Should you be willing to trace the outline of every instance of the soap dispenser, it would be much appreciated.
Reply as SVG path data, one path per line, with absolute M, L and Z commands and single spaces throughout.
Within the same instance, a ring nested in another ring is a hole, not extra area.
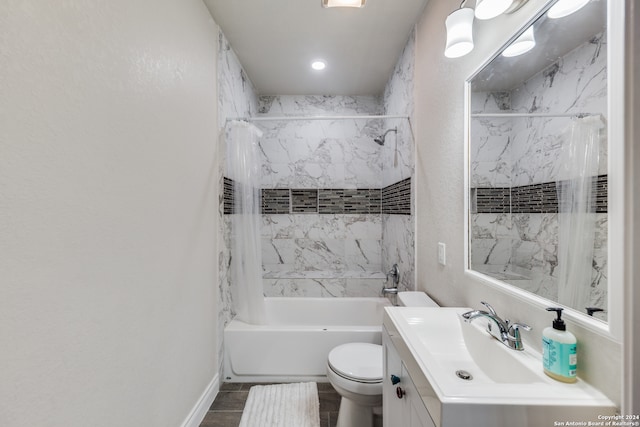
M 553 322 L 552 327 L 548 327 L 544 329 L 542 334 L 543 354 L 543 366 L 545 374 L 556 380 L 569 383 L 576 382 L 577 357 L 576 350 L 576 339 L 574 335 L 566 330 L 565 322 L 561 318 L 563 308 L 549 307 L 546 311 L 556 311 L 557 317 Z

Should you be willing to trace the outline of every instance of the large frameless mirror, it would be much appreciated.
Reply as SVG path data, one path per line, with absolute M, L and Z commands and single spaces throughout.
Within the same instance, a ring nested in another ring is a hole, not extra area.
M 468 141 L 467 154 L 468 221 L 467 268 L 500 283 L 554 302 L 604 322 L 608 319 L 609 276 L 608 231 L 608 115 L 607 0 L 591 0 L 578 10 L 564 16 L 559 9 L 568 1 L 560 0 L 549 5 L 533 23 L 528 24 L 498 55 L 467 81 Z

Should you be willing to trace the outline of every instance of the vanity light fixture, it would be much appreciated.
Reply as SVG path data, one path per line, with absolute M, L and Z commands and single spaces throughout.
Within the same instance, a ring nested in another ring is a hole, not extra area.
M 534 31 L 533 26 L 531 26 L 524 32 L 505 49 L 502 53 L 503 56 L 508 57 L 512 57 L 521 55 L 527 52 L 535 47 L 536 41 L 535 43 Z
M 467 0 L 462 0 L 459 8 L 448 16 L 445 22 L 447 32 L 445 56 L 449 58 L 456 58 L 464 56 L 473 50 L 474 45 L 473 40 L 473 22 L 474 16 L 479 19 L 489 19 L 504 13 L 510 14 L 521 8 L 528 0 L 477 0 L 476 5 L 476 9 L 466 8 L 464 6 Z
M 586 5 L 591 0 L 560 0 L 555 4 L 548 10 L 547 15 L 549 18 L 554 19 L 561 18 L 569 15 L 577 11 Z
M 312 69 L 319 71 L 325 69 L 326 65 L 325 61 L 317 60 L 313 62 L 312 63 L 311 65 Z
M 366 0 L 322 0 L 322 5 L 324 8 L 337 7 L 353 7 L 360 8 L 365 6 Z
M 470 8 L 466 8 L 462 7 L 466 1 L 463 1 L 460 8 L 453 12 L 447 17 L 445 22 L 447 34 L 446 41 L 445 56 L 449 58 L 457 58 L 465 55 L 472 51 L 474 47 L 473 36 L 472 32 L 473 28 L 474 10 Z

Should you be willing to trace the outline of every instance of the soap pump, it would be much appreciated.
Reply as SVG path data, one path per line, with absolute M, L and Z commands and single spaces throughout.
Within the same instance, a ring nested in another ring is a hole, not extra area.
M 566 330 L 566 324 L 561 318 L 563 308 L 553 307 L 548 307 L 546 311 L 555 311 L 558 317 L 553 321 L 552 326 L 544 329 L 542 334 L 543 354 L 543 366 L 545 374 L 556 380 L 564 382 L 571 383 L 576 381 L 576 374 L 577 362 L 576 345 L 577 341 L 574 335 Z

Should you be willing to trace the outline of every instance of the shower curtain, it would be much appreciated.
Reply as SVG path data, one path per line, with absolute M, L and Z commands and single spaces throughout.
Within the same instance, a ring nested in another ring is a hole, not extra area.
M 234 211 L 231 217 L 231 263 L 232 295 L 236 314 L 239 319 L 252 324 L 265 324 L 264 300 L 262 278 L 261 235 L 260 229 L 261 225 L 261 160 L 258 141 L 263 133 L 253 125 L 242 121 L 230 121 L 226 129 L 227 153 L 227 175 L 233 182 Z
M 604 126 L 600 115 L 574 119 L 564 141 L 560 159 L 563 169 L 557 182 L 558 206 L 558 303 L 583 311 L 589 304 L 593 270 L 592 268 L 596 222 L 595 205 L 595 196 L 592 185 L 598 174 L 600 131 Z

